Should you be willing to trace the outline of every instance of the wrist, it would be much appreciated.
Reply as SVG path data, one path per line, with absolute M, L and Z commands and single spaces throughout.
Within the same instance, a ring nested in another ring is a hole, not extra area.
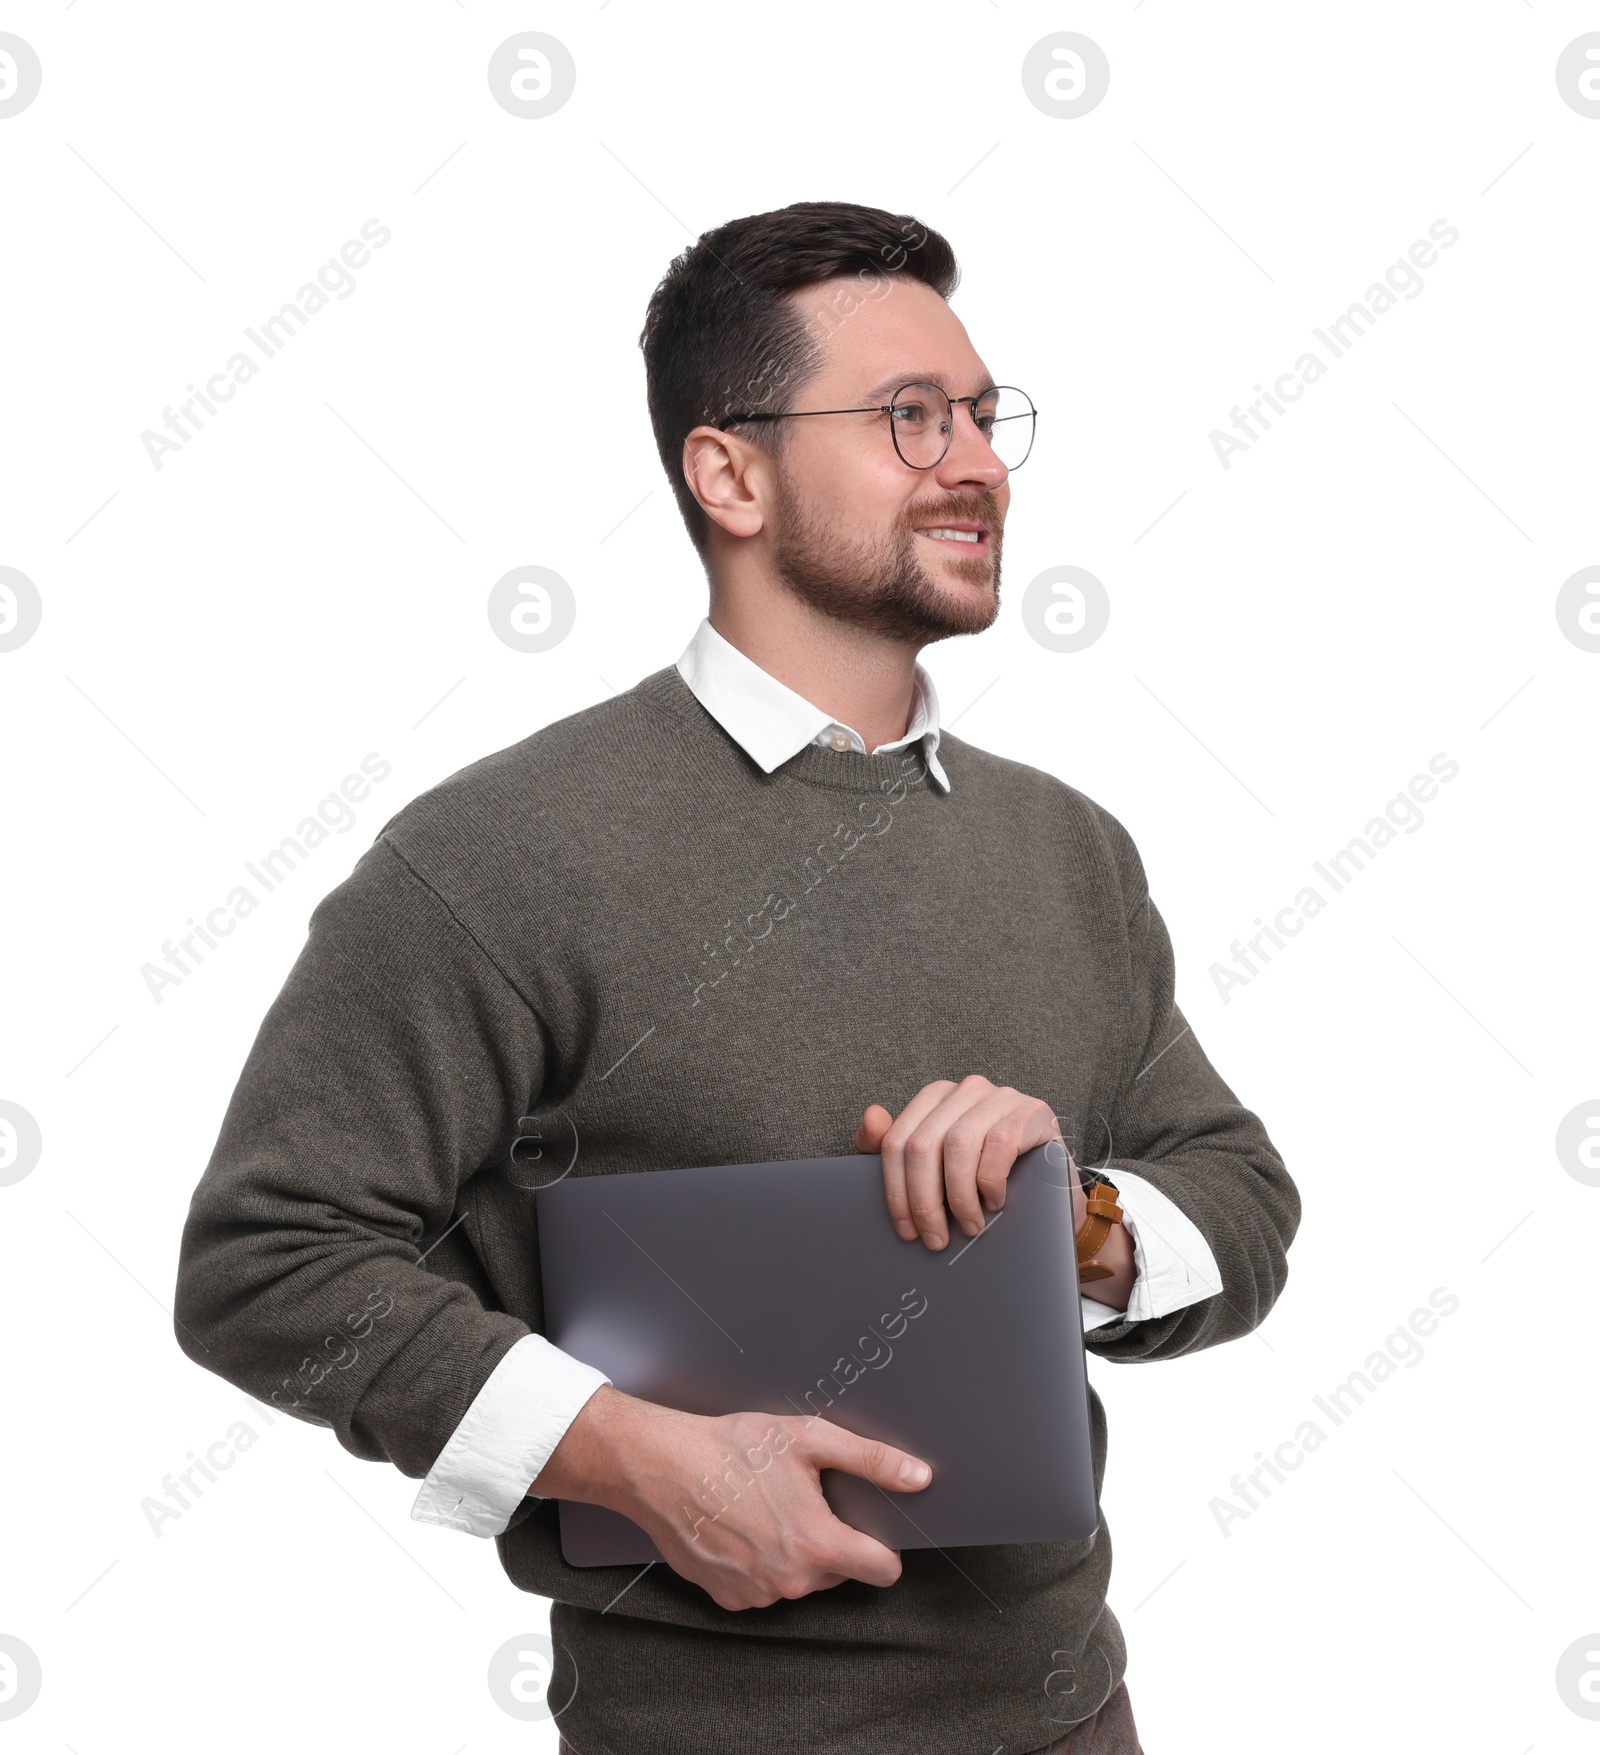
M 1089 1295 L 1094 1297 L 1120 1279 L 1125 1262 L 1131 1252 L 1115 1185 L 1096 1171 L 1086 1171 L 1072 1163 L 1077 1173 L 1074 1191 L 1074 1242 L 1080 1285 L 1093 1285 L 1098 1289 Z
M 629 1405 L 637 1401 L 608 1383 L 599 1386 L 578 1411 L 527 1491 L 532 1495 L 613 1506 L 618 1496 L 620 1467 L 629 1449 L 622 1430 L 627 1418 Z

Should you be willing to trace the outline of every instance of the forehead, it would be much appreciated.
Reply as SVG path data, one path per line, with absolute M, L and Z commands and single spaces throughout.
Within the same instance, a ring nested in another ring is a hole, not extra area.
M 943 298 L 924 284 L 896 274 L 869 284 L 848 276 L 800 289 L 790 297 L 820 351 L 821 363 L 809 386 L 861 397 L 887 394 L 908 381 L 934 381 L 952 394 L 971 393 L 993 382 L 962 323 Z

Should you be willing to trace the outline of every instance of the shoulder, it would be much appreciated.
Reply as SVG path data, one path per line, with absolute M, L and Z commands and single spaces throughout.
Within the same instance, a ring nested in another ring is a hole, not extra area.
M 559 718 L 519 741 L 467 764 L 411 799 L 379 830 L 379 837 L 418 865 L 452 864 L 494 851 L 508 852 L 576 830 L 640 781 L 642 768 L 660 757 L 664 732 L 671 732 L 675 696 L 664 684 L 677 673 L 669 667 L 647 676 L 632 688 Z
M 954 786 L 977 789 L 1020 828 L 1037 824 L 1063 848 L 1072 850 L 1086 863 L 1100 868 L 1100 875 L 1120 892 L 1125 920 L 1147 903 L 1148 891 L 1146 873 L 1134 839 L 1122 821 L 1102 803 L 1057 776 L 1029 764 L 988 751 L 946 732 L 941 735 L 939 753 Z

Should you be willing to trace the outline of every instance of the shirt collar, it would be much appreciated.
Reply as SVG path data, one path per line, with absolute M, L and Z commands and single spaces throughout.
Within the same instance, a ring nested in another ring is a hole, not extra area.
M 676 666 L 693 695 L 767 774 L 811 743 L 827 744 L 836 733 L 849 736 L 851 749 L 866 752 L 862 737 L 771 675 L 715 630 L 707 616 L 699 625 Z M 875 747 L 871 753 L 889 753 L 920 742 L 929 773 L 946 792 L 950 782 L 936 755 L 940 734 L 938 700 L 931 676 L 919 662 L 913 668 L 915 692 L 911 723 L 904 737 Z

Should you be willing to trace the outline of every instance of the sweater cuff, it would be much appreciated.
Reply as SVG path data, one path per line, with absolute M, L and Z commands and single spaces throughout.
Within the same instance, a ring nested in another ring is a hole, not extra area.
M 1145 1179 L 1119 1168 L 1114 1179 L 1126 1226 L 1134 1246 L 1136 1274 L 1126 1311 L 1120 1311 L 1082 1294 L 1083 1325 L 1086 1332 L 1114 1321 L 1140 1321 L 1164 1316 L 1223 1291 L 1220 1271 L 1205 1237 L 1181 1209 Z
M 482 1386 L 426 1476 L 410 1513 L 413 1520 L 434 1523 L 485 1538 L 501 1533 L 577 1414 L 596 1390 L 611 1381 L 605 1374 L 555 1347 L 542 1335 L 530 1332 L 508 1350 Z

